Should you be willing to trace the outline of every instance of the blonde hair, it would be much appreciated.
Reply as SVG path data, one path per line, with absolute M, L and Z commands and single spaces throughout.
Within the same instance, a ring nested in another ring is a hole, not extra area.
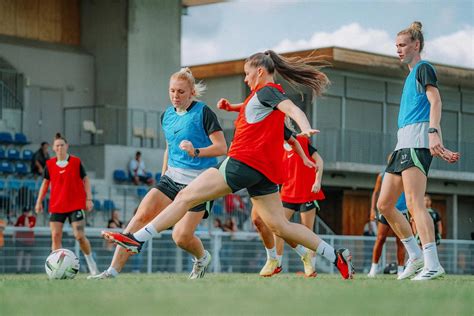
M 196 82 L 191 70 L 187 67 L 183 67 L 179 71 L 172 74 L 171 79 L 173 79 L 184 80 L 188 82 L 190 86 L 194 89 L 195 93 L 194 96 L 196 97 L 200 97 L 205 92 L 206 88 L 206 86 L 202 81 Z
M 402 35 L 408 35 L 410 36 L 412 41 L 414 41 L 418 40 L 420 43 L 420 48 L 419 53 L 420 51 L 420 54 L 424 47 L 424 38 L 422 30 L 422 23 L 418 21 L 414 21 L 409 27 L 401 31 L 397 34 L 397 36 Z

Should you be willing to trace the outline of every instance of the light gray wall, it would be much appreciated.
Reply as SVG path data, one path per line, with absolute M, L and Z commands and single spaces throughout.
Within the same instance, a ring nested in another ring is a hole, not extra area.
M 63 107 L 87 105 L 93 103 L 95 91 L 94 90 L 94 57 L 77 49 L 62 49 L 58 46 L 46 44 L 42 45 L 30 45 L 25 41 L 18 41 L 18 45 L 12 41 L 6 42 L 2 42 L 0 37 L 0 52 L 1 56 L 14 66 L 18 71 L 24 74 L 27 86 L 38 86 L 48 88 L 63 89 Z
M 234 76 L 228 76 L 220 78 L 215 78 L 207 79 L 203 81 L 206 85 L 207 88 L 204 94 L 199 98 L 204 102 L 216 113 L 219 118 L 223 120 L 224 125 L 223 128 L 233 128 L 232 122 L 236 119 L 237 113 L 235 112 L 230 112 L 219 110 L 216 106 L 219 99 L 224 98 L 228 99 L 232 103 L 242 103 L 245 99 L 247 95 L 246 94 L 245 84 L 241 75 Z
M 169 78 L 171 74 L 179 70 L 181 63 L 180 57 L 181 25 L 181 1 L 169 0 L 156 1 L 142 0 L 129 0 L 128 25 L 128 84 L 127 88 L 128 92 L 127 107 L 154 110 L 163 110 L 169 102 L 168 92 Z
M 81 0 L 81 45 L 88 51 L 95 56 L 96 62 L 96 66 L 94 75 L 96 80 L 96 98 L 95 100 L 97 104 L 108 104 L 126 107 L 127 101 L 127 0 L 103 0 L 99 1 L 89 0 Z

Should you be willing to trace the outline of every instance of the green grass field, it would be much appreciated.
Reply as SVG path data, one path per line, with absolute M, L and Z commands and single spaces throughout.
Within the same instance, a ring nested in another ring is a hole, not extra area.
M 344 315 L 474 315 L 474 276 L 448 276 L 443 279 L 428 282 L 396 281 L 393 276 L 383 276 L 373 280 L 360 275 L 351 281 L 345 281 L 335 275 L 320 275 L 312 280 L 292 274 L 284 274 L 269 278 L 262 278 L 252 274 L 208 274 L 205 279 L 190 281 L 185 274 L 124 274 L 113 280 L 92 281 L 86 280 L 84 273 L 73 280 L 48 281 L 45 274 L 38 275 L 0 275 L 0 315 L 165 315 Z

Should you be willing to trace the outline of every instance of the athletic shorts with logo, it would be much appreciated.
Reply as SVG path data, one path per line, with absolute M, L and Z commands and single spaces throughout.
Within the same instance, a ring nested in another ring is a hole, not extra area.
M 385 217 L 381 214 L 379 212 L 378 217 L 378 222 L 382 224 L 390 226 L 388 222 Z M 410 221 L 410 217 L 408 211 L 404 211 L 406 212 L 401 212 L 405 217 L 408 221 L 409 223 Z
M 306 212 L 311 210 L 316 209 L 319 211 L 320 209 L 319 205 L 317 201 L 311 201 L 304 203 L 290 203 L 282 201 L 283 207 L 290 209 L 296 212 L 302 212 L 300 213 Z
M 51 213 L 49 221 L 52 222 L 58 222 L 65 223 L 66 219 L 68 219 L 70 224 L 71 223 L 81 221 L 85 219 L 85 212 L 82 210 L 76 210 L 71 212 L 63 213 Z
M 394 151 L 391 156 L 385 172 L 398 175 L 401 175 L 402 171 L 412 167 L 417 167 L 422 171 L 425 176 L 427 176 L 432 160 L 432 156 L 428 148 L 405 148 Z
M 172 179 L 165 175 L 160 178 L 160 180 L 155 187 L 164 194 L 171 200 L 173 201 L 176 197 L 179 192 L 187 186 L 186 184 L 175 183 Z M 214 201 L 209 201 L 195 206 L 188 211 L 193 212 L 198 212 L 205 211 L 203 218 L 207 218 L 211 211 Z
M 225 160 L 218 164 L 215 168 L 217 168 L 223 176 L 227 185 L 231 188 L 232 192 L 236 192 L 242 189 L 246 189 L 251 197 L 267 195 L 278 192 L 278 185 L 272 182 L 264 175 L 255 169 L 237 160 L 227 156 Z

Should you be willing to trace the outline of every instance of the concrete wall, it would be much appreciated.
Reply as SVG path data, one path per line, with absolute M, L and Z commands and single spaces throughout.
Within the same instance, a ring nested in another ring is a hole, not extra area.
M 79 49 L 68 48 L 59 45 L 38 43 L 32 41 L 5 39 L 0 36 L 0 52 L 1 56 L 14 66 L 18 71 L 24 74 L 27 86 L 38 86 L 48 88 L 55 88 L 63 90 L 63 107 L 78 106 L 92 104 L 94 99 L 94 57 Z
M 95 56 L 96 62 L 96 66 L 94 75 L 96 80 L 96 100 L 97 104 L 108 104 L 125 107 L 127 103 L 127 14 L 128 7 L 126 0 L 103 0 L 99 1 L 89 0 L 81 0 L 81 45 L 88 51 Z
M 162 166 L 164 149 L 159 149 L 139 148 L 135 147 L 114 145 L 106 145 L 102 146 L 71 146 L 69 152 L 80 157 L 87 171 L 93 174 L 95 178 L 104 179 L 108 185 L 113 183 L 113 171 L 119 169 L 128 170 L 128 163 L 134 158 L 136 151 L 141 151 L 143 159 L 144 159 L 147 171 L 152 172 L 154 176 L 157 172 L 161 172 Z
M 173 0 L 154 1 L 146 0 L 129 0 L 128 31 L 128 107 L 152 110 L 163 110 L 169 102 L 168 91 L 169 78 L 171 74 L 179 70 L 181 64 L 180 57 L 181 23 L 181 2 Z

